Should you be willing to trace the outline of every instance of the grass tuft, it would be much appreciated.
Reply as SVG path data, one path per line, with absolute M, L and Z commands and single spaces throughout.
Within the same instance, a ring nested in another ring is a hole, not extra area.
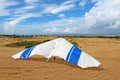
M 41 42 L 37 41 L 22 41 L 9 44 L 6 44 L 7 47 L 23 47 L 28 48 L 34 46 L 35 46 L 44 42 L 50 41 L 49 40 L 45 40 Z

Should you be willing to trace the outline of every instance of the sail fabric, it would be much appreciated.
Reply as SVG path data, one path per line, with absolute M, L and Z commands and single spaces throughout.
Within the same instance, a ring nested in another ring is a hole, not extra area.
M 26 49 L 22 51 L 17 54 L 13 55 L 12 58 L 16 59 L 20 58 L 21 59 L 27 59 L 33 55 L 38 54 L 36 55 L 41 55 L 47 58 L 50 54 L 54 48 L 55 42 L 53 41 L 49 41 L 44 43 L 31 47 Z M 25 57 L 22 56 L 23 54 L 24 56 Z
M 50 58 L 53 56 L 57 56 L 62 58 L 68 62 L 72 63 L 81 67 L 82 68 L 94 67 L 98 67 L 101 63 L 95 59 L 91 56 L 86 53 L 79 48 L 75 46 L 63 38 L 60 38 L 56 39 L 40 44 L 26 49 L 22 51 L 17 54 L 13 55 L 12 58 L 17 59 L 27 59 L 32 56 L 36 54 L 39 55 L 41 55 L 49 59 Z

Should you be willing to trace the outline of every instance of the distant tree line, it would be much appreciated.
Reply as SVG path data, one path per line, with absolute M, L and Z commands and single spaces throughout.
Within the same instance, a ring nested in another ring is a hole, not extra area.
M 71 35 L 73 36 L 66 36 L 62 35 L 60 36 L 56 36 L 57 37 L 61 37 L 66 38 L 64 37 L 72 38 L 70 37 L 77 38 L 114 38 L 119 39 L 120 37 L 120 36 L 103 36 L 105 35 L 99 36 L 91 36 L 93 35 L 89 36 L 78 36 L 80 35 L 75 36 Z M 14 38 L 27 37 L 25 38 L 29 37 L 40 36 L 49 36 L 49 35 L 0 35 L 1 36 L 7 37 Z M 52 36 L 51 34 L 50 37 L 51 36 Z M 56 35 L 53 35 L 54 36 Z
M 33 37 L 35 35 L 0 35 L 1 36 L 7 37 L 14 38 L 27 37 Z

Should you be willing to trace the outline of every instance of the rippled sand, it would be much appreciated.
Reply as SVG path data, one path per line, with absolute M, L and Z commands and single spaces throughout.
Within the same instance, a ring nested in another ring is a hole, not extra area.
M 24 38 L 12 38 L 0 37 L 0 80 L 40 80 L 120 80 L 120 39 L 102 38 L 66 38 L 67 40 L 72 41 L 76 41 L 81 49 L 83 50 L 95 58 L 102 63 L 105 67 L 105 69 L 104 70 L 99 68 L 94 68 L 82 69 L 76 66 L 77 65 L 70 64 L 58 58 L 55 61 L 52 57 L 46 64 L 46 58 L 45 58 L 41 56 L 32 56 L 30 59 L 26 60 L 15 60 L 11 58 L 12 55 L 24 49 L 24 47 L 12 48 L 14 47 L 6 47 L 3 45 L 10 43 L 20 41 L 40 41 L 50 39 L 50 40 L 55 38 L 57 37 L 42 37 Z

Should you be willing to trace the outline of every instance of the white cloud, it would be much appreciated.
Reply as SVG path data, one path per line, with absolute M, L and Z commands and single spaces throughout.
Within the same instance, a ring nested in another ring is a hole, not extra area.
M 78 4 L 82 7 L 84 7 L 86 4 L 86 0 L 80 0 L 82 1 Z
M 14 20 L 12 20 L 8 22 L 4 23 L 4 27 L 5 25 L 4 29 L 7 31 L 10 29 L 12 29 L 19 23 L 25 20 L 26 19 L 30 18 L 31 17 L 35 17 L 39 16 L 34 14 L 30 13 L 32 14 L 28 13 L 30 14 L 25 14 L 20 16 L 20 17 L 14 19 L 13 17 Z
M 119 17 L 120 13 L 120 10 L 119 12 L 120 8 L 120 1 L 118 0 L 111 1 L 109 0 L 99 0 L 97 4 L 87 13 L 86 12 L 85 19 L 86 20 L 88 25 L 91 25 L 89 27 L 97 26 L 95 27 L 102 25 L 101 27 L 108 27 L 116 25 L 114 24 L 110 24 L 113 23 L 118 23 L 116 22 L 120 21 L 120 15 Z M 117 25 L 116 27 L 118 27 Z M 106 25 L 107 24 L 109 25 Z M 115 27 L 114 28 L 115 30 Z
M 93 32 L 95 28 L 96 29 L 99 31 L 104 31 L 103 29 L 107 30 L 120 29 L 120 0 L 113 0 L 115 1 L 109 0 L 93 0 L 90 2 L 97 2 L 93 8 L 88 12 L 86 12 L 84 16 L 75 18 L 67 18 L 65 17 L 67 16 L 62 13 L 61 12 L 74 9 L 75 8 L 76 8 L 75 0 L 68 0 L 58 5 L 59 4 L 48 4 L 40 5 L 41 8 L 42 6 L 42 10 L 39 11 L 41 12 L 28 13 L 27 12 L 36 8 L 36 6 L 31 4 L 36 2 L 39 0 L 25 0 L 29 5 L 23 7 L 18 10 L 16 8 L 15 12 L 12 12 L 16 15 L 12 15 L 13 17 L 7 19 L 7 22 L 4 23 L 5 29 L 6 30 L 11 30 L 21 22 L 27 19 L 33 17 L 37 17 L 46 14 L 55 14 L 59 15 L 56 17 L 60 17 L 62 19 L 53 21 L 43 23 L 39 23 L 36 25 L 39 25 L 41 30 L 43 28 L 42 32 L 61 33 L 94 33 L 90 31 L 92 28 Z M 4 9 L 8 6 L 17 4 L 14 2 L 3 2 L 8 0 L 1 0 L 0 2 L 3 1 L 0 5 L 3 5 L 0 8 L 0 16 L 3 15 L 8 15 L 10 14 L 9 10 Z M 77 3 L 81 6 L 84 7 L 86 4 L 86 0 L 81 0 L 84 2 Z M 31 26 L 32 27 L 35 25 L 30 25 L 27 27 Z M 4 3 L 6 4 L 3 4 Z
M 69 28 L 67 28 L 63 31 L 66 33 L 70 33 L 71 31 L 71 29 Z
M 58 17 L 62 18 L 66 18 L 65 14 L 59 14 Z
M 78 32 L 79 28 L 78 27 L 74 27 L 70 28 L 70 27 L 64 29 L 60 27 L 50 27 L 52 28 L 47 28 L 43 31 L 49 33 L 67 33 L 72 34 Z
M 35 6 L 29 5 L 30 6 L 25 6 L 21 8 L 16 9 L 14 13 L 15 15 L 18 14 L 16 15 L 25 14 L 29 11 L 35 9 Z
M 15 5 L 20 4 L 18 2 L 14 1 L 4 0 L 0 0 L 0 5 L 1 7 L 5 7 Z
M 54 26 L 54 27 L 58 26 L 63 27 L 61 26 L 68 27 L 79 26 L 79 22 L 77 22 L 81 20 L 74 18 L 73 19 L 71 18 L 67 19 L 63 19 L 59 20 L 51 21 L 49 23 L 45 23 L 51 26 Z M 54 24 L 55 25 L 53 25 L 53 24 Z
M 72 0 L 64 2 L 63 3 L 59 5 L 53 4 L 44 5 L 44 9 L 45 7 L 44 12 L 45 13 L 49 13 L 56 14 L 60 12 L 66 11 L 74 8 L 75 6 L 76 5 L 72 3 L 76 2 Z M 46 6 L 47 6 L 47 7 L 46 8 Z
M 68 0 L 64 2 L 63 1 L 62 5 L 67 5 L 72 4 L 80 0 Z
M 14 23 L 13 22 L 9 23 L 10 22 L 7 22 L 3 25 L 5 26 L 4 29 L 6 31 L 13 31 L 14 29 L 14 25 L 13 27 Z
M 20 3 L 18 3 L 14 1 L 2 0 L 0 0 L 0 16 L 6 16 L 10 14 L 10 12 L 7 8 L 6 10 L 6 7 L 19 4 Z
M 30 11 L 36 8 L 34 7 L 36 6 L 30 5 L 26 5 L 28 6 L 22 6 L 24 7 L 14 9 L 11 15 L 13 16 L 4 20 L 8 21 L 4 23 L 4 30 L 8 31 L 10 28 L 11 30 L 14 29 L 15 26 L 20 23 L 26 19 L 33 17 L 37 17 L 42 15 L 41 14 L 36 12 L 37 13 L 32 13 L 28 12 L 30 13 L 27 12 Z M 11 5 L 8 3 L 7 3 L 7 4 Z
M 9 11 L 6 10 L 1 7 L 0 8 L 0 16 L 4 16 L 9 15 Z
M 91 0 L 91 2 L 96 2 L 100 0 L 98 0 Z
M 79 29 L 78 27 L 73 27 L 71 28 L 67 28 L 62 32 L 67 33 L 73 34 L 78 33 Z
M 31 13 L 27 13 L 30 11 L 36 8 L 37 7 L 39 6 L 34 5 L 32 5 L 40 0 L 23 0 L 27 3 L 31 5 L 27 5 L 20 8 L 15 9 L 13 13 L 14 14 L 13 17 L 6 19 L 8 21 L 4 23 L 5 29 L 6 30 L 10 28 L 11 26 L 11 30 L 13 28 L 18 24 L 24 20 L 32 17 L 36 17 L 49 13 L 56 14 L 60 12 L 68 10 L 74 7 L 76 5 L 71 4 L 74 2 L 73 0 L 64 2 L 62 4 L 58 5 L 54 4 L 50 4 L 46 6 L 44 6 L 43 10 L 40 11 L 42 12 L 35 11 L 37 12 Z M 61 14 L 57 17 L 61 17 L 62 18 L 66 16 L 63 14 Z
M 69 10 L 74 7 L 76 6 L 72 4 L 70 5 L 59 5 L 61 6 L 55 5 L 51 5 L 50 7 L 46 7 L 44 11 L 45 13 L 49 13 L 56 14 L 60 12 Z
M 56 27 L 58 26 L 62 26 L 60 27 L 64 26 L 66 28 L 62 28 L 61 31 L 62 32 L 66 32 L 71 33 L 69 32 L 78 33 L 94 33 L 94 31 L 96 32 L 100 32 L 109 30 L 113 31 L 119 29 L 120 29 L 120 15 L 119 17 L 120 13 L 120 1 L 118 0 L 113 1 L 107 0 L 99 0 L 92 9 L 88 12 L 82 17 L 72 18 L 64 19 L 53 21 L 50 22 L 45 25 L 47 25 Z M 76 29 L 73 28 L 77 27 L 76 28 Z
M 28 5 L 30 6 L 26 6 L 19 9 L 21 10 L 30 10 L 35 8 L 35 6 L 34 6 Z
M 30 4 L 35 3 L 41 1 L 39 0 L 23 0 L 27 3 Z
M 119 29 L 120 27 L 120 21 L 116 21 L 113 25 L 111 23 L 110 27 L 107 28 L 114 29 Z
M 72 33 L 70 34 L 75 33 L 84 33 L 84 31 L 85 31 L 83 26 L 81 26 L 83 25 L 79 23 L 83 21 L 82 20 L 81 18 L 75 19 L 77 18 L 70 18 L 68 19 L 63 19 L 59 20 L 51 21 L 47 23 L 39 24 L 38 25 L 43 27 L 44 29 L 45 27 L 45 31 L 43 32 L 47 32 L 50 33 L 48 32 L 55 33 Z
M 56 33 L 57 31 L 57 33 L 61 31 L 61 29 L 59 28 L 54 27 L 50 28 L 46 28 L 44 32 L 52 33 Z

